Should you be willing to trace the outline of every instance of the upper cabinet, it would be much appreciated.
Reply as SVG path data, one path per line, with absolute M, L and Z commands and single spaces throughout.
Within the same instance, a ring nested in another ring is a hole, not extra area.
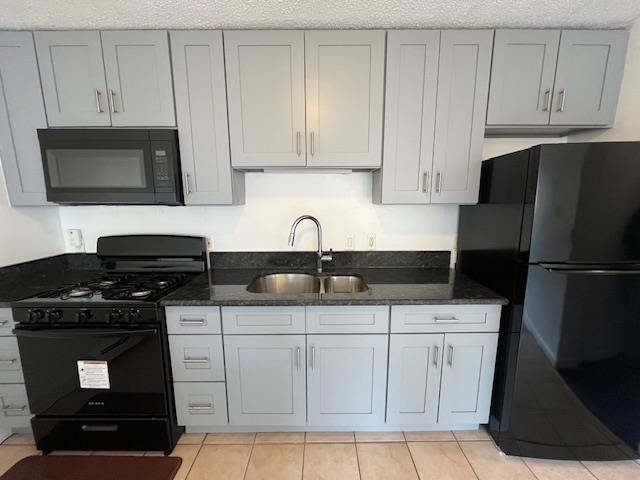
M 244 202 L 243 173 L 231 170 L 227 118 L 227 100 L 225 84 L 224 63 L 222 33 L 214 31 L 174 31 L 170 33 L 173 56 L 173 73 L 175 84 L 175 94 L 181 165 L 183 174 L 185 203 L 189 205 L 206 204 L 230 204 Z
M 379 167 L 381 161 L 385 31 L 235 31 L 225 33 L 225 44 L 232 165 L 237 168 L 295 167 L 299 166 L 369 168 Z
M 239 167 L 292 166 L 302 166 L 306 165 L 305 138 L 304 48 L 304 31 L 233 31 L 224 33 L 229 107 L 229 132 L 233 165 Z
M 540 133 L 547 131 L 567 131 L 573 128 L 604 127 L 613 125 L 625 61 L 628 32 L 620 30 L 498 30 L 495 34 L 495 40 L 487 122 L 487 131 L 492 134 L 513 126 L 515 132 L 530 130 Z
M 123 31 L 95 32 L 52 31 L 34 33 L 49 126 L 175 126 L 175 119 L 170 61 L 167 31 Z
M 443 203 L 464 204 L 477 202 L 490 70 L 492 39 L 493 32 L 489 30 L 450 30 L 446 31 L 397 31 L 389 33 L 387 56 L 387 75 L 383 169 L 374 174 L 374 201 L 381 203 Z
M 33 39 L 31 32 L 0 32 L 0 157 L 11 205 L 47 205 L 42 164 L 36 130 L 40 128 L 46 128 L 46 119 L 39 78 Z
M 380 167 L 382 141 L 385 33 L 380 31 L 310 31 L 305 33 L 306 95 L 307 165 L 317 167 Z

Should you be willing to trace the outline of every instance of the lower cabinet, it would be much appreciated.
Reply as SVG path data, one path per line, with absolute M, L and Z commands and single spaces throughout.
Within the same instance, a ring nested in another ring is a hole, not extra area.
M 445 334 L 444 345 L 444 360 L 443 364 L 438 422 L 445 424 L 481 424 L 488 423 L 498 336 L 497 333 L 477 333 L 459 334 Z
M 234 425 L 267 425 L 278 426 L 290 425 L 301 426 L 306 424 L 305 335 L 229 335 L 224 337 L 229 413 L 229 424 Z
M 217 425 L 225 425 L 228 423 L 226 393 L 224 382 L 182 382 L 174 384 L 174 388 L 176 408 L 178 424 L 184 426 Z
M 351 425 L 358 426 L 383 424 L 385 409 L 388 335 L 308 335 L 307 340 L 310 358 L 308 363 L 307 386 L 308 424 L 312 426 L 338 426 Z

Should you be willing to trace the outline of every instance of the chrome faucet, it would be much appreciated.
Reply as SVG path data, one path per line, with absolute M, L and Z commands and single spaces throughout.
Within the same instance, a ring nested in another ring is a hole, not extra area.
M 302 215 L 293 222 L 289 236 L 288 243 L 289 247 L 293 247 L 295 240 L 296 229 L 299 223 L 307 219 L 315 223 L 317 230 L 317 238 L 318 242 L 317 253 L 317 272 L 322 273 L 322 266 L 323 262 L 329 262 L 333 260 L 332 254 L 332 250 L 330 249 L 329 253 L 324 253 L 322 249 L 322 229 L 319 221 L 314 217 L 310 215 Z

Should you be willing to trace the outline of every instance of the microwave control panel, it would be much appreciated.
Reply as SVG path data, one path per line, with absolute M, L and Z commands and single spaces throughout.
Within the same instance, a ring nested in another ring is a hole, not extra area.
M 152 148 L 153 170 L 155 191 L 159 193 L 165 193 L 174 192 L 175 188 L 175 178 L 173 152 L 169 142 L 157 141 L 152 141 Z

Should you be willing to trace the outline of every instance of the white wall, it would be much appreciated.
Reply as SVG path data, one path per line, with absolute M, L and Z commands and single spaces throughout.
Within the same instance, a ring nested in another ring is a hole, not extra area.
M 1 165 L 0 166 L 0 267 L 64 252 L 64 247 L 61 235 L 58 212 L 58 207 L 31 207 L 11 208 L 9 201 Z

